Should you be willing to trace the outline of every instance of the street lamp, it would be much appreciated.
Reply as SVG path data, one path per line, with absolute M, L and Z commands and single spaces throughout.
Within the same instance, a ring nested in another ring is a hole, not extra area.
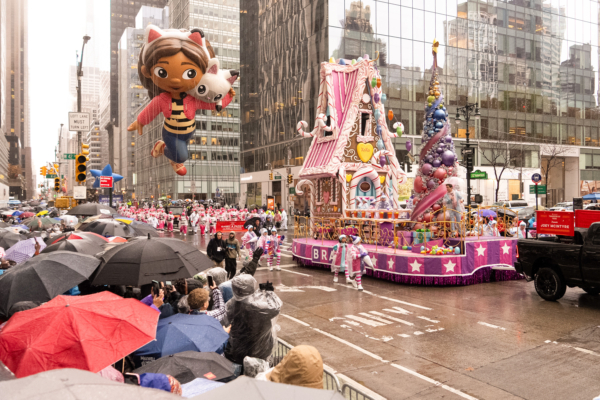
M 81 112 L 81 104 L 82 100 L 81 91 L 81 82 L 83 75 L 82 66 L 85 44 L 92 38 L 86 34 L 83 38 L 83 42 L 80 59 L 78 63 L 77 76 L 77 113 Z M 78 148 L 81 148 L 82 140 L 82 133 L 80 130 L 78 133 Z
M 471 198 L 470 175 L 473 169 L 473 150 L 470 146 L 469 137 L 470 139 L 469 122 L 471 118 L 478 120 L 480 119 L 480 111 L 477 103 L 468 103 L 463 107 L 457 108 L 455 123 L 460 126 L 461 118 L 461 114 L 464 118 L 466 123 L 466 145 L 463 151 L 464 158 L 466 162 L 467 174 L 466 178 L 467 180 L 467 203 L 469 207 L 471 204 Z

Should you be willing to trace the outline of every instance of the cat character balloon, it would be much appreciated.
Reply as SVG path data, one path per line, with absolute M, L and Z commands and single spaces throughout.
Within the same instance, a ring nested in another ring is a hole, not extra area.
M 143 127 L 151 122 L 162 112 L 165 119 L 162 129 L 162 139 L 155 143 L 150 153 L 155 159 L 163 155 L 169 160 L 174 171 L 179 175 L 186 175 L 187 171 L 184 163 L 189 157 L 188 144 L 196 129 L 195 114 L 198 109 L 217 110 L 215 102 L 205 102 L 187 94 L 196 87 L 207 73 L 210 54 L 207 55 L 205 40 L 199 32 L 186 30 L 168 29 L 163 30 L 153 25 L 148 25 L 145 32 L 145 41 L 141 49 L 138 64 L 138 72 L 141 83 L 147 90 L 151 101 L 138 116 L 136 120 L 128 127 L 128 131 L 137 131 L 142 136 Z M 222 99 L 221 107 L 226 107 L 231 101 L 235 93 L 232 88 Z
M 205 73 L 194 89 L 187 93 L 202 101 L 209 103 L 216 103 L 215 107 L 217 111 L 221 111 L 223 98 L 232 90 L 232 86 L 239 76 L 239 71 L 233 70 L 221 70 L 219 61 L 214 55 L 209 52 L 204 35 L 203 31 L 199 29 L 193 29 L 192 32 L 200 34 L 202 38 L 203 48 L 209 58 L 206 75 Z

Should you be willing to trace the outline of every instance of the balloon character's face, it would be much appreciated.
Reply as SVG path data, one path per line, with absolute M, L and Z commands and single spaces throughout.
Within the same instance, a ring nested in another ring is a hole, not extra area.
M 149 70 L 144 66 L 141 67 L 142 74 L 153 81 L 152 82 L 162 90 L 175 94 L 186 92 L 194 88 L 202 78 L 203 74 L 199 66 L 187 57 L 184 53 L 180 51 L 174 55 L 160 58 Z

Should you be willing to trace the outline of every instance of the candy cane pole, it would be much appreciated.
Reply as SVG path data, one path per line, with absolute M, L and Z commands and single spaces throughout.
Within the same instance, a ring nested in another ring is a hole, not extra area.
M 302 179 L 297 183 L 296 188 L 296 194 L 301 197 L 304 193 L 302 189 L 303 186 L 307 186 L 311 189 L 310 204 L 310 215 L 311 237 L 314 233 L 314 216 L 316 197 L 316 192 L 314 187 L 314 183 L 311 181 L 306 179 Z
M 297 130 L 298 134 L 305 138 L 308 137 L 314 137 L 314 130 L 311 132 L 305 132 L 305 131 L 308 127 L 308 126 L 307 122 L 303 121 L 299 121 L 297 125 Z
M 347 202 L 347 198 L 346 177 L 345 167 L 340 167 L 340 169 L 338 173 L 338 178 L 340 182 L 341 188 L 341 192 L 340 190 L 342 202 L 342 215 L 344 216 L 346 215 L 345 210 L 346 212 Z

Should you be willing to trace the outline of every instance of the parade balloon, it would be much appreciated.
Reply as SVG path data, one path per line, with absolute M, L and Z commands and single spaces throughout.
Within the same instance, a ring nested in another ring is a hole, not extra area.
M 440 154 L 444 152 L 444 149 L 442 147 L 438 147 L 436 150 L 438 154 L 439 153 Z
M 443 181 L 445 178 L 446 180 L 447 175 L 446 171 L 442 168 L 438 168 L 434 173 L 433 176 L 441 181 Z
M 439 129 L 443 128 L 443 122 L 438 121 L 438 122 L 435 123 L 435 127 Z
M 394 114 L 392 110 L 389 110 L 388 113 L 388 120 L 390 120 L 390 121 L 394 118 Z
M 435 161 L 434 159 L 432 163 L 433 167 L 435 167 L 436 168 L 440 166 L 441 165 L 441 161 L 437 159 Z
M 406 148 L 406 150 L 410 152 L 412 148 L 412 142 L 409 140 L 407 140 L 405 144 Z
M 429 155 L 427 155 L 425 159 L 426 159 L 427 162 L 432 163 L 433 159 L 433 156 Z M 435 164 L 432 165 L 435 167 Z
M 439 109 L 434 112 L 434 118 L 437 120 L 444 120 L 446 117 L 446 113 L 442 110 Z
M 430 175 L 432 171 L 432 165 L 428 163 L 424 163 L 421 169 L 422 173 L 425 175 Z
M 435 182 L 433 180 L 429 180 L 431 181 L 428 181 L 427 186 L 428 189 L 434 189 L 435 185 Z
M 444 138 L 445 142 L 450 143 L 452 142 L 452 138 L 451 136 L 447 136 Z
M 422 186 L 422 178 L 419 176 L 417 176 L 414 181 L 414 188 L 415 192 L 420 193 L 424 190 Z
M 449 150 L 446 150 L 442 155 L 442 163 L 443 161 L 444 165 L 449 166 L 453 165 L 455 158 L 455 156 L 453 152 Z

